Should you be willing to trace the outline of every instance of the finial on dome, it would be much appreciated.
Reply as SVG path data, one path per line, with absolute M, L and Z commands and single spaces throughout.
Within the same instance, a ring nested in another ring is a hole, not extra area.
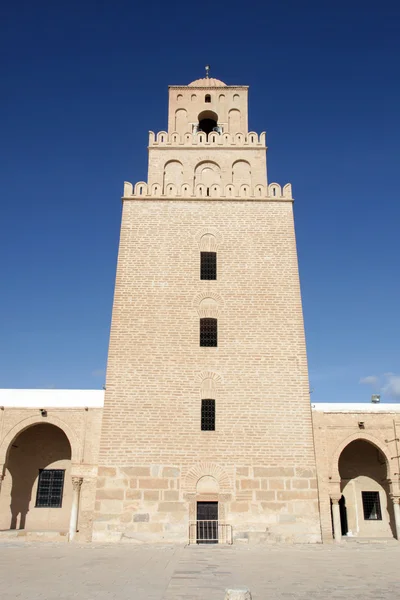
M 206 73 L 206 77 L 208 80 L 209 76 L 210 65 L 206 65 L 205 68 Z

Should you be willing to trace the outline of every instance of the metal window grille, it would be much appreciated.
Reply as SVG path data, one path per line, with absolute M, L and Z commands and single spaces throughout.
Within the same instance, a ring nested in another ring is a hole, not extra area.
M 201 280 L 217 280 L 217 256 L 216 252 L 201 252 L 201 267 L 200 272 Z
M 200 346 L 217 346 L 218 337 L 217 330 L 217 319 L 200 319 Z
M 39 474 L 36 502 L 36 507 L 45 507 L 60 508 L 62 504 L 65 470 L 57 469 L 46 469 L 48 470 L 40 469 Z
M 200 346 L 211 347 L 217 347 L 217 319 L 213 318 L 201 318 L 200 321 Z
M 203 399 L 201 405 L 201 430 L 206 431 L 211 431 L 215 430 L 215 399 Z
M 364 515 L 364 520 L 382 520 L 381 508 L 380 501 L 379 492 L 376 491 L 372 492 L 366 492 L 362 491 L 362 499 Z

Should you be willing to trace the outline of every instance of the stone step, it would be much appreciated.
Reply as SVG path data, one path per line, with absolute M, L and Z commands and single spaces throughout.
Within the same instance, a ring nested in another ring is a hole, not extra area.
M 342 541 L 347 544 L 379 544 L 394 545 L 398 545 L 399 541 L 394 538 L 371 538 L 351 537 L 343 536 Z

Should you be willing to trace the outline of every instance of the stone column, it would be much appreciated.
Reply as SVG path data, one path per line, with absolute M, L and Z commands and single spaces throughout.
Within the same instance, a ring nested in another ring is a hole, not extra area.
M 392 495 L 391 494 L 391 499 L 393 503 L 394 512 L 395 524 L 396 535 L 396 539 L 400 541 L 400 496 Z
M 73 491 L 71 512 L 69 528 L 69 541 L 73 540 L 77 531 L 78 520 L 79 508 L 80 494 L 81 488 L 83 481 L 83 477 L 74 477 L 73 475 L 72 479 Z
M 340 543 L 342 538 L 341 531 L 341 525 L 340 510 L 339 503 L 340 497 L 336 496 L 331 496 L 332 506 L 332 514 L 333 522 L 334 538 L 336 543 Z

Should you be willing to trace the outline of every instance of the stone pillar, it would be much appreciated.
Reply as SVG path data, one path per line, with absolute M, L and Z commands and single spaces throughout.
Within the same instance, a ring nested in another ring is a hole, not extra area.
M 395 521 L 396 539 L 400 541 L 400 496 L 391 495 L 392 503 L 393 501 L 394 515 Z
M 73 491 L 71 512 L 69 530 L 69 541 L 73 540 L 77 531 L 78 520 L 79 510 L 80 492 L 83 481 L 83 477 L 74 477 L 73 475 L 72 479 Z
M 248 588 L 242 587 L 244 588 L 238 588 L 226 589 L 225 592 L 225 600 L 251 600 L 252 596 L 250 591 Z
M 336 496 L 331 496 L 332 506 L 332 514 L 333 522 L 334 538 L 336 543 L 340 543 L 342 538 L 341 531 L 341 525 L 340 510 L 339 503 L 340 497 Z

